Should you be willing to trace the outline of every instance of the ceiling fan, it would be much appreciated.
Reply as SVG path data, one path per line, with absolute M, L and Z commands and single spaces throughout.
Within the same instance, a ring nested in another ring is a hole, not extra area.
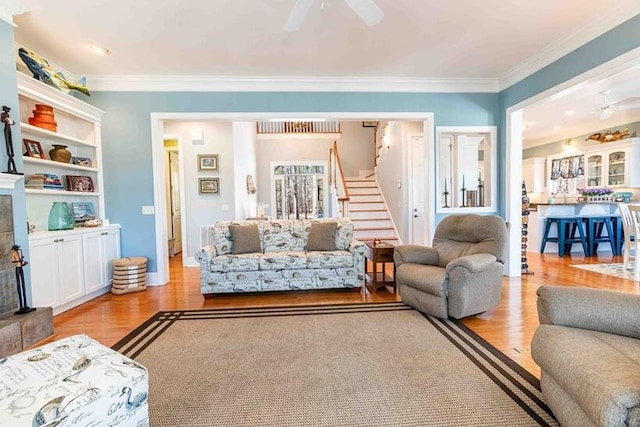
M 607 90 L 599 93 L 603 96 L 603 101 L 601 105 L 594 110 L 599 113 L 600 120 L 606 120 L 611 117 L 614 111 L 619 110 L 627 109 L 640 108 L 640 97 L 632 97 L 612 102 L 607 102 L 607 97 L 611 91 Z
M 375 4 L 373 0 L 344 0 L 347 5 L 370 27 L 379 23 L 384 15 L 384 12 Z M 301 26 L 314 0 L 297 0 L 286 21 L 283 29 L 288 32 L 296 32 Z M 321 9 L 324 10 L 324 0 L 321 0 Z

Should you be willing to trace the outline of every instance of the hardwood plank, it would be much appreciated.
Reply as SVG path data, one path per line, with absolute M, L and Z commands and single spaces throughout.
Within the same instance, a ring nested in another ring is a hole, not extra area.
M 262 294 L 237 294 L 204 299 L 200 292 L 199 267 L 181 267 L 181 256 L 170 258 L 170 281 L 166 286 L 149 287 L 146 291 L 123 295 L 107 294 L 54 317 L 54 335 L 40 344 L 80 333 L 86 333 L 106 345 L 111 346 L 157 312 L 165 310 L 189 310 L 205 308 L 231 308 L 281 305 L 285 306 L 388 301 L 396 301 L 401 299 L 390 288 L 380 289 L 374 294 L 367 290 L 360 292 L 349 290 L 278 292 Z M 539 254 L 529 253 L 530 270 L 536 274 L 519 278 L 503 278 L 503 297 L 500 305 L 494 310 L 464 319 L 463 323 L 535 375 L 539 377 L 539 369 L 528 352 L 532 336 L 538 324 L 536 301 L 536 290 L 541 285 L 581 286 L 595 288 L 610 289 L 631 293 L 640 293 L 640 283 L 569 267 L 570 264 L 591 263 L 622 262 L 622 256 L 614 257 L 609 254 L 586 258 L 578 254 L 561 258 L 554 254 Z M 522 354 L 517 349 L 525 349 Z

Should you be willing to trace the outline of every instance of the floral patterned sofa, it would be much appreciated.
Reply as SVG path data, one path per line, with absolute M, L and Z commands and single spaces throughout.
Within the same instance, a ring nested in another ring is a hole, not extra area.
M 212 226 L 204 227 L 202 231 L 210 245 L 198 251 L 194 257 L 200 263 L 201 281 L 201 290 L 204 295 L 223 293 L 340 288 L 357 288 L 363 286 L 365 261 L 364 252 L 365 245 L 357 240 L 353 239 L 353 224 L 347 217 L 315 220 L 221 221 Z M 229 225 L 257 224 L 262 252 L 236 254 L 232 254 L 232 243 Z M 312 222 L 331 222 L 336 222 L 335 244 L 336 250 L 330 251 L 305 251 Z

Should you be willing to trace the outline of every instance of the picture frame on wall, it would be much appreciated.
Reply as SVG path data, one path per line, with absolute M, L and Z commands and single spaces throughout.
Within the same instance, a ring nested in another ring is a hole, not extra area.
M 219 194 L 220 190 L 219 185 L 219 178 L 199 178 L 199 194 Z
M 26 155 L 30 157 L 34 157 L 38 158 L 45 159 L 45 154 L 41 146 L 40 142 L 33 140 L 27 139 L 23 139 L 26 151 Z
M 198 162 L 198 171 L 219 171 L 219 154 L 200 154 L 197 156 Z
M 85 192 L 94 192 L 94 186 L 91 177 L 87 176 L 79 176 L 67 175 L 67 181 L 68 191 Z

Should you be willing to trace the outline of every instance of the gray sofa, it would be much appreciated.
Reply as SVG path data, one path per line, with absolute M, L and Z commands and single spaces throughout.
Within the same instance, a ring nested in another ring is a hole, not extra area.
M 640 426 L 640 295 L 593 289 L 543 286 L 537 290 L 540 325 L 535 332 L 531 347 L 533 360 L 541 367 L 541 388 L 545 400 L 562 426 Z
M 198 251 L 195 256 L 200 265 L 202 295 L 225 293 L 342 288 L 360 288 L 364 282 L 365 244 L 353 238 L 353 224 L 348 217 L 316 220 L 307 219 L 295 220 L 219 221 L 215 225 L 202 228 L 202 232 L 210 244 Z M 259 251 L 248 253 L 234 254 L 230 226 L 240 226 L 255 223 L 258 229 Z M 336 222 L 337 226 L 335 233 L 335 250 L 317 250 L 309 251 L 307 247 L 311 228 L 313 222 L 324 223 Z
M 432 247 L 413 245 L 399 245 L 394 252 L 394 260 L 396 267 L 396 282 L 403 301 L 423 312 L 436 317 L 445 318 L 449 317 L 460 318 L 486 311 L 498 305 L 501 295 L 501 287 L 507 241 L 507 229 L 504 221 L 497 215 L 453 214 L 443 219 L 436 228 Z

